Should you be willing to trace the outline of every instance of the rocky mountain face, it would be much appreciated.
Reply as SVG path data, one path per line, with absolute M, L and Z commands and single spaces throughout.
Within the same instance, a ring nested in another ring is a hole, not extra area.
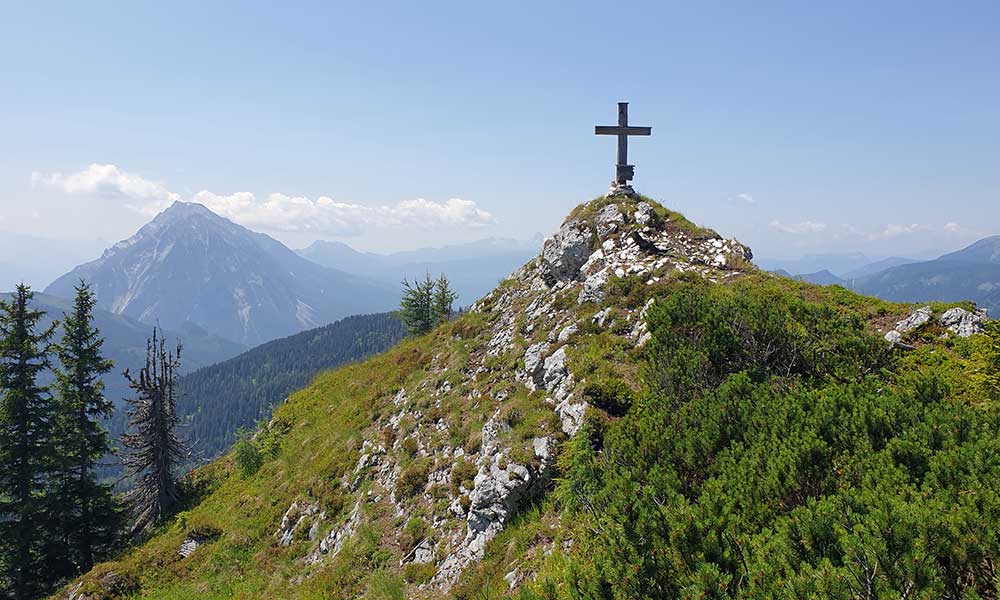
M 396 291 L 378 283 L 311 263 L 267 235 L 253 232 L 215 214 L 200 204 L 177 202 L 129 238 L 112 246 L 97 260 L 78 267 L 53 282 L 45 291 L 56 296 L 71 297 L 73 288 L 82 278 L 93 285 L 101 308 L 149 323 L 177 329 L 189 323 L 238 343 L 250 346 L 324 324 L 351 314 L 391 309 L 396 302 Z
M 188 567 L 168 567 L 198 579 L 201 561 L 213 561 L 231 532 L 288 565 L 282 576 L 261 579 L 252 564 L 234 566 L 233 577 L 254 580 L 243 584 L 249 596 L 301 596 L 327 589 L 333 576 L 358 557 L 360 540 L 373 539 L 407 575 L 409 597 L 437 597 L 450 591 L 467 568 L 483 558 L 487 544 L 503 531 L 515 514 L 548 489 L 559 447 L 577 431 L 591 401 L 586 386 L 597 364 L 591 352 L 621 352 L 644 345 L 649 337 L 644 318 L 653 298 L 645 290 L 656 290 L 675 277 L 692 277 L 722 283 L 754 270 L 749 248 L 689 222 L 650 200 L 618 196 L 581 205 L 544 244 L 541 252 L 473 306 L 461 319 L 361 364 L 331 372 L 278 407 L 270 425 L 257 434 L 267 445 L 280 438 L 281 453 L 245 484 L 228 478 L 232 463 L 224 460 L 208 469 L 228 480 L 200 506 L 186 513 L 185 524 L 151 540 L 141 552 L 162 554 L 165 565 L 188 560 Z M 141 589 L 145 574 L 127 557 L 66 588 L 68 597 L 80 599 L 98 592 L 109 572 Z M 199 589 L 186 579 L 170 589 Z M 520 575 L 512 573 L 503 585 L 515 586 Z M 537 552 L 552 551 L 539 539 Z M 355 597 L 357 591 L 343 590 L 344 597 Z

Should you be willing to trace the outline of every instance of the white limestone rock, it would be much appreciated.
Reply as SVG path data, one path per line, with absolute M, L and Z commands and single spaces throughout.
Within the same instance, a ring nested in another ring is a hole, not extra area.
M 603 207 L 598 213 L 595 220 L 598 235 L 600 239 L 604 239 L 617 230 L 620 225 L 624 224 L 625 218 L 617 204 L 612 203 Z
M 585 412 L 588 405 L 584 402 L 573 403 L 569 397 L 556 404 L 555 411 L 561 422 L 561 428 L 563 432 L 570 436 L 574 435 L 579 429 L 583 422 Z
M 918 309 L 906 318 L 897 322 L 893 330 L 889 332 L 884 336 L 886 340 L 893 344 L 897 343 L 901 340 L 903 335 L 918 328 L 928 322 L 931 317 L 932 311 L 930 306 L 925 306 Z
M 566 352 L 565 347 L 561 347 L 544 360 L 544 365 L 542 379 L 542 384 L 547 391 L 553 391 L 566 377 L 568 372 L 566 365 Z
M 425 538 L 415 547 L 412 562 L 418 564 L 424 564 L 432 562 L 434 559 L 434 548 L 430 539 Z
M 187 558 L 203 543 L 200 539 L 193 537 L 187 537 L 180 546 L 178 553 L 182 558 Z
M 983 325 L 987 319 L 987 313 L 986 309 L 978 309 L 975 313 L 959 307 L 955 307 L 944 312 L 939 319 L 940 323 L 946 327 L 949 331 L 955 334 L 959 337 L 967 337 L 983 332 Z
M 543 355 L 550 345 L 545 342 L 539 342 L 528 347 L 523 358 L 525 372 L 530 380 L 537 386 L 543 385 Z
M 594 315 L 591 319 L 592 322 L 596 324 L 600 327 L 604 327 L 607 319 L 610 315 L 611 311 L 611 307 L 606 307 Z
M 655 218 L 655 214 L 651 205 L 646 202 L 639 202 L 636 210 L 633 216 L 635 222 L 641 225 L 649 225 Z
M 467 526 L 466 535 L 457 548 L 444 559 L 433 581 L 445 586 L 454 581 L 468 564 L 482 559 L 486 544 L 500 532 L 510 517 L 526 498 L 535 492 L 537 486 L 547 478 L 551 470 L 551 462 L 553 455 L 551 437 L 542 441 L 533 440 L 533 446 L 540 461 L 537 467 L 526 466 L 510 462 L 500 469 L 500 447 L 493 447 L 494 458 L 481 465 L 474 481 L 474 488 L 469 494 L 470 506 L 466 518 Z M 484 426 L 484 448 L 487 436 Z
M 546 283 L 551 286 L 560 281 L 569 281 L 578 279 L 581 267 L 586 261 L 590 255 L 594 244 L 594 232 L 582 222 L 578 220 L 572 220 L 565 223 L 555 235 L 544 242 L 541 255 L 538 260 L 538 266 Z
M 283 516 L 278 529 L 274 534 L 278 539 L 279 546 L 285 547 L 289 546 L 293 541 L 295 533 L 315 515 L 318 513 L 318 508 L 315 504 L 301 503 L 294 501 L 285 512 Z
M 306 559 L 306 563 L 311 565 L 322 561 L 326 555 L 336 556 L 345 543 L 354 533 L 361 519 L 360 508 L 361 510 L 361 501 L 358 499 L 346 522 L 340 528 L 335 528 L 321 541 L 319 545 Z
M 567 326 L 560 331 L 556 340 L 561 343 L 565 343 L 573 335 L 578 332 L 578 327 L 575 323 Z
M 587 277 L 576 301 L 580 304 L 587 302 L 601 303 L 606 297 L 605 286 L 610 276 L 609 269 L 606 267 Z

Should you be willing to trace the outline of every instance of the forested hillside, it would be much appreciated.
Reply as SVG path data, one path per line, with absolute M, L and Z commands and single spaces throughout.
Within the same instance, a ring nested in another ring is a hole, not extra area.
M 198 370 L 179 379 L 178 414 L 188 419 L 185 433 L 199 461 L 213 457 L 230 447 L 239 428 L 253 429 L 259 420 L 269 418 L 272 408 L 292 392 L 305 386 L 319 372 L 387 350 L 405 336 L 406 329 L 391 312 L 348 317 L 331 324 L 263 344 L 227 361 Z

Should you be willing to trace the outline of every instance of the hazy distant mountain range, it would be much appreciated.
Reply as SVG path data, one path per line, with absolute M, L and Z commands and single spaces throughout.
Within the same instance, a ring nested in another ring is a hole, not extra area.
M 47 287 L 45 293 L 70 298 L 77 283 L 83 278 L 94 286 L 100 306 L 114 313 L 126 315 L 145 323 L 157 323 L 169 329 L 191 324 L 248 347 L 334 321 L 347 315 L 392 309 L 398 301 L 398 288 L 316 264 L 302 257 L 267 235 L 251 231 L 219 216 L 200 204 L 176 202 L 129 238 L 107 249 L 99 259 L 73 269 Z
M 354 274 L 367 276 L 397 287 L 404 277 L 411 280 L 429 273 L 433 278 L 445 272 L 459 296 L 458 305 L 469 305 L 496 286 L 499 281 L 521 266 L 536 253 L 541 244 L 541 235 L 526 241 L 493 238 L 467 243 L 386 254 L 360 252 L 341 242 L 318 241 L 297 252 L 301 255 L 319 264 Z
M 992 236 L 978 241 L 960 250 L 942 255 L 934 260 L 920 261 L 907 258 L 893 257 L 857 265 L 863 255 L 813 255 L 790 261 L 761 261 L 762 266 L 792 277 L 823 285 L 839 285 L 862 293 L 896 301 L 911 302 L 972 300 L 989 311 L 991 317 L 1000 317 L 1000 236 Z M 814 271 L 795 271 L 796 266 L 823 267 Z

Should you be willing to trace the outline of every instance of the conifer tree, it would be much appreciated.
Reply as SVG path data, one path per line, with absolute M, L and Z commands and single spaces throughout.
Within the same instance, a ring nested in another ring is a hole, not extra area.
M 98 481 L 96 471 L 98 461 L 113 450 L 106 431 L 98 419 L 111 416 L 113 405 L 104 395 L 102 376 L 111 370 L 113 363 L 102 356 L 103 339 L 93 324 L 93 310 L 97 301 L 90 287 L 82 282 L 77 287 L 73 310 L 64 316 L 62 338 L 56 349 L 61 367 L 56 373 L 56 387 L 59 415 L 57 427 L 58 468 L 54 481 L 53 495 L 58 502 L 60 526 L 72 574 L 89 571 L 96 559 L 105 556 L 114 546 L 118 534 L 119 514 L 111 487 Z
M 47 570 L 47 553 L 51 550 L 52 520 L 47 505 L 46 488 L 54 460 L 53 444 L 54 408 L 47 388 L 38 382 L 38 377 L 49 365 L 48 356 L 55 323 L 40 330 L 40 322 L 46 313 L 29 307 L 33 294 L 27 285 L 18 285 L 10 301 L 0 301 L 0 570 L 0 585 L 9 588 L 7 594 L 18 600 L 36 597 L 42 594 L 52 580 Z
M 124 374 L 135 396 L 129 399 L 129 432 L 122 436 L 122 443 L 128 449 L 124 461 L 127 476 L 138 478 L 133 489 L 128 492 L 127 500 L 134 519 L 131 531 L 135 537 L 167 518 L 179 499 L 177 470 L 188 451 L 177 435 L 176 430 L 179 420 L 176 414 L 176 373 L 180 363 L 181 348 L 178 344 L 175 354 L 166 350 L 165 341 L 154 327 L 152 338 L 147 342 L 146 361 L 137 378 L 131 375 L 127 369 Z
M 453 313 L 453 304 L 458 296 L 450 287 L 450 283 L 445 275 L 441 274 L 436 283 L 433 295 L 433 304 L 432 308 L 436 323 L 449 320 Z
M 431 279 L 430 275 L 426 274 L 424 280 L 415 280 L 412 284 L 405 278 L 402 283 L 404 290 L 400 306 L 400 319 L 406 326 L 411 335 L 421 335 L 427 333 L 438 323 L 449 319 L 453 313 L 453 302 L 458 296 L 450 287 L 450 283 L 443 273 L 436 281 Z
M 434 312 L 433 297 L 435 284 L 428 274 L 423 281 L 415 280 L 412 285 L 408 280 L 404 279 L 402 283 L 404 290 L 400 306 L 400 319 L 407 328 L 411 335 L 421 335 L 430 331 L 436 322 Z

